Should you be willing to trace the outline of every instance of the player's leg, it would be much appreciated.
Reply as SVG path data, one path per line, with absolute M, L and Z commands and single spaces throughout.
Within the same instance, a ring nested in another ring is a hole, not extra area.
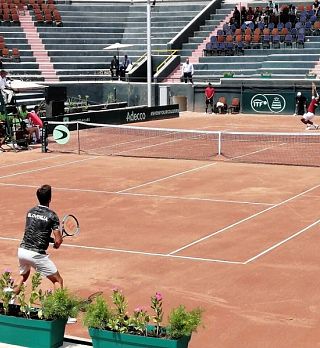
M 63 279 L 58 271 L 56 273 L 48 276 L 46 277 L 53 283 L 54 287 L 55 289 L 57 284 L 58 286 L 58 287 L 62 289 L 63 287 Z
M 214 107 L 213 102 L 213 98 L 210 98 L 210 103 L 212 114 L 214 114 Z
M 49 258 L 49 255 L 43 254 L 45 255 L 38 256 L 36 262 L 36 271 L 40 273 L 41 273 L 41 275 L 46 277 L 53 283 L 54 287 L 55 289 L 57 284 L 59 288 L 63 288 L 63 280 L 60 274 L 59 273 L 57 268 L 53 261 Z
M 18 283 L 15 289 L 14 290 L 15 294 L 19 294 L 22 286 L 28 279 L 30 275 L 31 268 L 33 264 L 31 259 L 32 257 L 31 252 L 22 248 L 18 248 L 18 254 L 19 268 L 20 278 Z
M 315 115 L 313 113 L 309 112 L 308 112 L 306 113 L 305 113 L 301 119 L 301 123 L 302 122 L 307 125 L 307 129 L 309 129 L 310 126 L 313 126 L 313 121 L 312 121 Z
M 209 102 L 210 101 L 206 98 L 205 104 L 206 103 L 205 113 L 207 114 Z

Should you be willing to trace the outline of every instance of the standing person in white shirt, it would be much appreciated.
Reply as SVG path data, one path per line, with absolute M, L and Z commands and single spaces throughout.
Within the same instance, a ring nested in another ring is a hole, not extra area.
M 5 104 L 10 104 L 14 95 L 14 93 L 10 85 L 10 83 L 8 79 L 7 78 L 7 71 L 3 70 L 1 70 L 0 73 L 0 88 Z
M 186 58 L 185 62 L 182 65 L 182 69 L 181 74 L 183 78 L 185 83 L 187 83 L 188 78 L 189 80 L 193 85 L 193 82 L 192 77 L 194 73 L 194 69 L 193 64 L 189 62 L 189 58 Z

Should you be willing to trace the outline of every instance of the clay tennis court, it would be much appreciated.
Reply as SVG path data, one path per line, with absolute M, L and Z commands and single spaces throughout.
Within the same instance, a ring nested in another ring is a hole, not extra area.
M 17 276 L 16 249 L 22 236 L 26 210 L 36 204 L 35 191 L 41 184 L 47 183 L 53 186 L 53 200 L 51 206 L 61 217 L 68 212 L 76 215 L 80 221 L 81 233 L 75 238 L 69 238 L 59 250 L 49 249 L 64 278 L 66 286 L 81 296 L 87 296 L 96 291 L 103 290 L 107 298 L 114 286 L 121 288 L 129 301 L 130 311 L 139 305 L 149 305 L 150 296 L 157 291 L 163 294 L 165 313 L 182 302 L 189 308 L 200 306 L 204 309 L 204 327 L 194 334 L 189 347 L 194 348 L 320 347 L 320 294 L 319 290 L 320 258 L 319 248 L 320 168 L 314 167 L 237 163 L 225 161 L 207 161 L 65 154 L 56 152 L 42 153 L 38 150 L 17 153 L 9 152 L 0 154 L 1 225 L 0 240 L 2 269 L 11 268 Z M 224 116 L 207 116 L 184 112 L 179 119 L 155 121 L 139 125 L 151 127 L 211 130 L 302 132 L 304 128 L 296 117 L 232 115 Z M 78 324 L 67 325 L 67 335 L 89 337 L 79 318 Z M 319 156 L 318 152 L 304 154 L 304 156 Z M 44 279 L 44 287 L 50 287 L 50 283 Z

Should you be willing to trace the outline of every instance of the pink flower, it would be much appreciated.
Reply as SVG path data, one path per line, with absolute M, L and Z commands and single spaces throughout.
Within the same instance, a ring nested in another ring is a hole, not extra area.
M 9 269 L 5 269 L 4 273 L 9 273 L 9 275 L 12 271 Z
M 156 295 L 155 296 L 157 301 L 162 301 L 163 298 L 161 294 L 157 292 L 156 291 Z
M 142 311 L 142 307 L 138 307 L 134 309 L 134 312 L 138 313 Z

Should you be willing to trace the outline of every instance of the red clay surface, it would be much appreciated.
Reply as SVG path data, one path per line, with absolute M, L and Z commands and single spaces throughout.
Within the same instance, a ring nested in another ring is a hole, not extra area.
M 150 297 L 158 290 L 164 297 L 164 310 L 168 314 L 170 308 L 181 303 L 190 308 L 197 306 L 204 308 L 204 326 L 192 338 L 189 348 L 283 348 L 294 347 L 311 348 L 320 346 L 319 316 L 320 308 L 319 282 L 320 260 L 319 246 L 320 240 L 319 228 L 320 184 L 319 168 L 215 162 L 77 155 L 53 153 L 43 154 L 36 151 L 0 153 L 0 183 L 1 201 L 0 260 L 3 269 L 10 267 L 17 276 L 16 250 L 23 233 L 26 210 L 36 204 L 35 191 L 39 185 L 46 183 L 53 185 L 53 199 L 51 207 L 61 216 L 70 212 L 78 216 L 82 231 L 78 237 L 66 240 L 62 249 L 49 251 L 64 277 L 66 286 L 80 295 L 85 296 L 102 289 L 108 298 L 113 286 L 120 287 L 128 298 L 130 311 L 139 305 L 148 305 Z M 305 130 L 296 117 L 276 116 L 205 116 L 184 112 L 179 119 L 150 122 L 140 125 L 172 128 L 259 131 L 299 132 Z M 80 321 L 67 327 L 67 334 L 88 337 L 87 332 Z M 50 283 L 44 279 L 43 288 L 51 287 Z

